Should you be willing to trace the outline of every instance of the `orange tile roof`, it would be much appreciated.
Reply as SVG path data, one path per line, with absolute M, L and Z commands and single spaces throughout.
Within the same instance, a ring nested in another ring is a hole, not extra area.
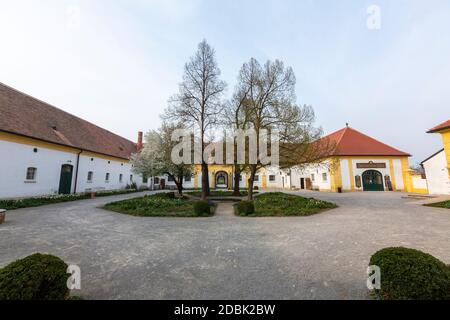
M 412 156 L 409 154 L 389 146 L 358 131 L 350 127 L 346 127 L 329 135 L 322 138 L 321 140 L 325 141 L 334 147 L 329 156 Z
M 450 129 L 450 119 L 434 127 L 427 132 L 428 133 L 435 133 L 446 129 Z
M 48 142 L 71 147 L 124 159 L 128 159 L 132 153 L 136 153 L 136 144 L 133 142 L 55 107 L 41 101 L 0 83 L 0 131 L 7 132 L 37 139 Z

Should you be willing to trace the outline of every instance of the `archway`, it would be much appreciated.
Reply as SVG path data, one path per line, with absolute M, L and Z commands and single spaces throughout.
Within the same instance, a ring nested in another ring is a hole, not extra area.
M 220 189 L 228 189 L 228 175 L 227 173 L 223 171 L 220 171 L 216 173 L 215 180 L 215 188 Z
M 381 173 L 379 171 L 373 170 L 367 170 L 369 171 L 365 171 L 362 175 L 363 185 L 363 190 L 366 191 L 384 191 L 383 177 Z

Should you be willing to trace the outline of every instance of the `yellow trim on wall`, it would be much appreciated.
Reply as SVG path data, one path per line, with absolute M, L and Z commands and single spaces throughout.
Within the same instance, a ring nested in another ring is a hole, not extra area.
M 389 159 L 390 176 L 391 178 L 392 185 L 393 191 L 397 191 L 396 183 L 395 172 L 394 168 L 393 159 Z
M 2 132 L 0 132 L 0 140 L 15 143 L 27 145 L 35 147 L 45 148 L 48 149 L 58 151 L 70 153 L 77 154 L 82 150 L 80 149 L 74 148 L 46 142 L 39 140 L 25 137 L 18 135 Z
M 442 132 L 441 132 L 444 148 L 445 153 L 447 161 L 447 165 L 449 177 L 450 179 L 450 130 Z
M 263 174 L 262 179 L 262 187 L 263 189 L 267 188 L 267 178 L 266 174 Z
M 353 162 L 352 158 L 348 158 L 346 159 L 348 162 L 348 166 L 349 172 L 351 191 L 355 191 L 355 178 L 353 174 Z
M 114 161 L 122 163 L 129 163 L 129 160 L 119 158 L 111 156 L 101 154 L 72 147 L 65 146 L 43 141 L 36 139 L 21 136 L 4 132 L 0 132 L 0 140 L 15 143 L 27 145 L 39 148 L 44 148 L 46 149 L 75 154 L 79 154 L 82 150 L 81 155 L 91 157 L 99 158 L 111 161 Z

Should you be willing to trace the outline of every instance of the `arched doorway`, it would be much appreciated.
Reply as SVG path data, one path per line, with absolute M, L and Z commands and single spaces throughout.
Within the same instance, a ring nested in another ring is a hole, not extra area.
M 366 191 L 384 191 L 383 177 L 381 173 L 379 171 L 373 170 L 367 170 L 369 171 L 365 171 L 362 175 L 363 185 L 363 190 Z
M 218 172 L 217 171 L 215 178 L 215 187 L 218 189 L 228 189 L 228 175 L 226 172 L 222 171 Z

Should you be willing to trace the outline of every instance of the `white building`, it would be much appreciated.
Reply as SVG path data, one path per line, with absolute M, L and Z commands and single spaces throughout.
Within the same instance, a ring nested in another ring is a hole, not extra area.
M 0 83 L 0 199 L 27 197 L 45 195 L 78 193 L 99 190 L 113 190 L 122 189 L 134 183 L 139 187 L 144 184 L 143 178 L 134 174 L 129 160 L 130 156 L 138 150 L 142 144 L 142 134 L 139 134 L 139 142 L 135 143 L 61 110 Z

